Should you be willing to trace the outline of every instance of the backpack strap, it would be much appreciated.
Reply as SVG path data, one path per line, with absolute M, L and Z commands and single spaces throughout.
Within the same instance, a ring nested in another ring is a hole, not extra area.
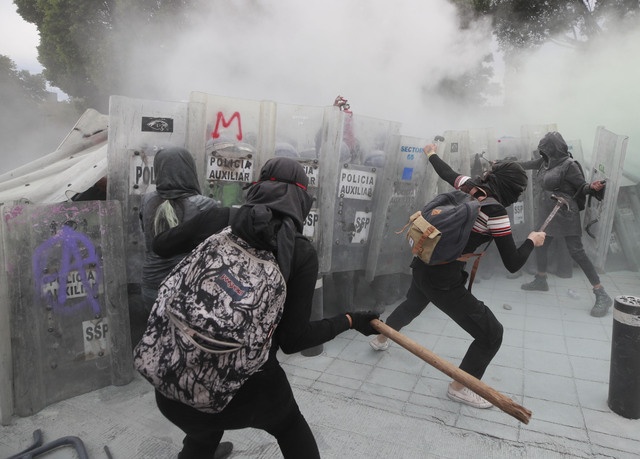
M 467 288 L 470 293 L 472 288 L 472 287 L 481 258 L 482 257 L 493 240 L 492 238 L 485 246 L 483 250 L 478 253 L 474 253 L 464 254 L 456 260 L 466 262 L 472 258 L 476 258 L 473 263 L 469 278 L 469 283 Z
M 478 253 L 473 253 L 463 254 L 456 260 L 466 262 L 475 257 L 476 258 L 472 266 L 469 278 L 469 283 L 467 288 L 470 293 L 479 265 L 481 258 L 484 254 L 493 240 L 493 238 L 491 238 L 482 251 Z M 488 197 L 482 201 L 482 203 L 491 204 L 500 204 L 494 197 Z

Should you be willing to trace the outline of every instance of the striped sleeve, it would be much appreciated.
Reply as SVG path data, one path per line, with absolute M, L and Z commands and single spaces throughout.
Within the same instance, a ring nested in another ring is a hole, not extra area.
M 473 227 L 472 231 L 482 234 L 489 235 L 492 237 L 500 237 L 512 234 L 512 231 L 509 217 L 504 207 L 498 204 L 491 204 L 481 207 Z
M 462 185 L 464 185 L 465 182 L 471 178 L 469 176 L 459 175 L 458 175 L 454 182 L 454 188 L 458 190 L 459 190 Z
M 512 232 L 509 218 L 507 214 L 501 216 L 489 217 L 487 222 L 487 226 L 492 237 L 500 237 L 512 234 Z

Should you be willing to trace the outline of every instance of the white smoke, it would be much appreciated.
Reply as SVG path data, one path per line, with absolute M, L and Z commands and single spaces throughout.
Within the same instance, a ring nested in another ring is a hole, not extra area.
M 272 100 L 284 103 L 321 106 L 330 105 L 338 94 L 348 98 L 354 111 L 377 118 L 403 122 L 416 127 L 410 135 L 425 136 L 448 127 L 445 114 L 432 111 L 423 93 L 445 76 L 455 77 L 476 67 L 483 57 L 491 51 L 491 30 L 488 21 L 482 21 L 463 31 L 459 31 L 457 11 L 446 1 L 403 0 L 391 3 L 379 0 L 302 2 L 297 0 L 215 2 L 209 15 L 201 17 L 201 25 L 191 30 L 174 31 L 174 41 L 159 49 L 139 48 L 133 66 L 153 67 L 156 76 L 155 89 L 171 99 L 182 99 L 192 90 L 232 97 L 257 100 Z M 137 83 L 135 75 L 130 83 Z
M 550 45 L 522 58 L 523 65 L 515 76 L 508 75 L 505 107 L 474 110 L 451 103 L 443 105 L 430 90 L 443 77 L 456 77 L 475 68 L 484 56 L 495 49 L 488 21 L 478 21 L 460 31 L 457 10 L 447 1 L 402 0 L 391 3 L 380 0 L 303 2 L 296 0 L 213 2 L 210 12 L 199 17 L 199 26 L 184 30 L 170 25 L 158 28 L 158 40 L 145 46 L 127 47 L 132 53 L 128 86 L 132 97 L 185 101 L 191 91 L 255 100 L 269 100 L 290 104 L 322 106 L 330 104 L 338 93 L 348 99 L 354 111 L 368 116 L 401 122 L 403 134 L 419 137 L 430 137 L 448 129 L 492 128 L 500 135 L 519 135 L 521 125 L 555 123 L 566 139 L 581 139 L 586 158 L 589 162 L 596 127 L 602 125 L 612 132 L 630 136 L 627 153 L 627 168 L 640 169 L 634 139 L 640 132 L 637 121 L 639 97 L 640 65 L 635 57 L 640 55 L 640 30 L 592 47 L 588 53 Z M 496 56 L 498 77 L 502 75 L 500 56 Z

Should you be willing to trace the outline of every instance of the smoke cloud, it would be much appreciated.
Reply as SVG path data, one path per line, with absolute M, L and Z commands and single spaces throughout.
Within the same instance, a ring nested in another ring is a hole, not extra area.
M 254 1 L 215 2 L 210 12 L 199 17 L 199 25 L 189 30 L 176 30 L 168 23 L 157 35 L 164 37 L 151 45 L 134 48 L 128 81 L 132 96 L 184 101 L 192 90 L 225 96 L 303 105 L 328 105 L 339 94 L 349 99 L 353 110 L 368 116 L 402 122 L 402 134 L 429 138 L 447 129 L 467 129 L 494 128 L 498 135 L 520 135 L 520 125 L 555 123 L 566 139 L 581 139 L 586 161 L 590 159 L 596 127 L 601 125 L 618 134 L 630 135 L 626 164 L 633 171 L 640 169 L 635 147 L 640 128 L 635 121 L 639 96 L 640 66 L 634 56 L 640 55 L 640 30 L 595 44 L 585 51 L 550 45 L 520 58 L 522 65 L 516 73 L 504 68 L 492 39 L 490 24 L 484 20 L 471 23 L 467 29 L 460 31 L 457 10 L 447 1 L 404 0 L 392 3 L 382 0 L 305 2 L 286 0 Z M 480 109 L 443 101 L 435 91 L 435 84 L 444 77 L 455 78 L 476 68 L 487 53 L 496 54 L 496 78 L 506 77 L 505 95 L 493 107 Z M 153 69 L 151 78 L 139 78 L 149 70 Z
M 174 41 L 162 40 L 162 46 L 142 47 L 135 50 L 129 84 L 137 95 L 153 89 L 154 96 L 182 100 L 193 90 L 226 96 L 303 105 L 329 105 L 338 94 L 348 98 L 354 111 L 377 118 L 402 122 L 412 129 L 407 135 L 428 136 L 452 126 L 446 119 L 456 111 L 453 106 L 448 114 L 434 109 L 428 93 L 443 76 L 456 77 L 476 67 L 492 47 L 490 24 L 486 20 L 475 23 L 465 31 L 459 31 L 457 10 L 445 0 L 431 1 L 408 0 L 391 3 L 381 0 L 304 2 L 292 0 L 253 2 L 216 2 L 210 13 L 201 17 L 199 26 L 191 30 L 173 31 Z M 141 81 L 138 75 L 150 67 L 154 69 L 154 82 Z

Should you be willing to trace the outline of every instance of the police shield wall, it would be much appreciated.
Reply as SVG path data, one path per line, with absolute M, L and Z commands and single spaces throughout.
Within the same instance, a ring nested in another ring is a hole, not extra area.
M 2 207 L 3 221 L 4 273 L 10 304 L 11 337 L 13 362 L 14 411 L 21 416 L 31 415 L 50 404 L 112 384 L 119 385 L 127 384 L 133 377 L 122 229 L 122 216 L 119 203 L 114 201 L 90 201 L 47 205 L 7 206 Z

